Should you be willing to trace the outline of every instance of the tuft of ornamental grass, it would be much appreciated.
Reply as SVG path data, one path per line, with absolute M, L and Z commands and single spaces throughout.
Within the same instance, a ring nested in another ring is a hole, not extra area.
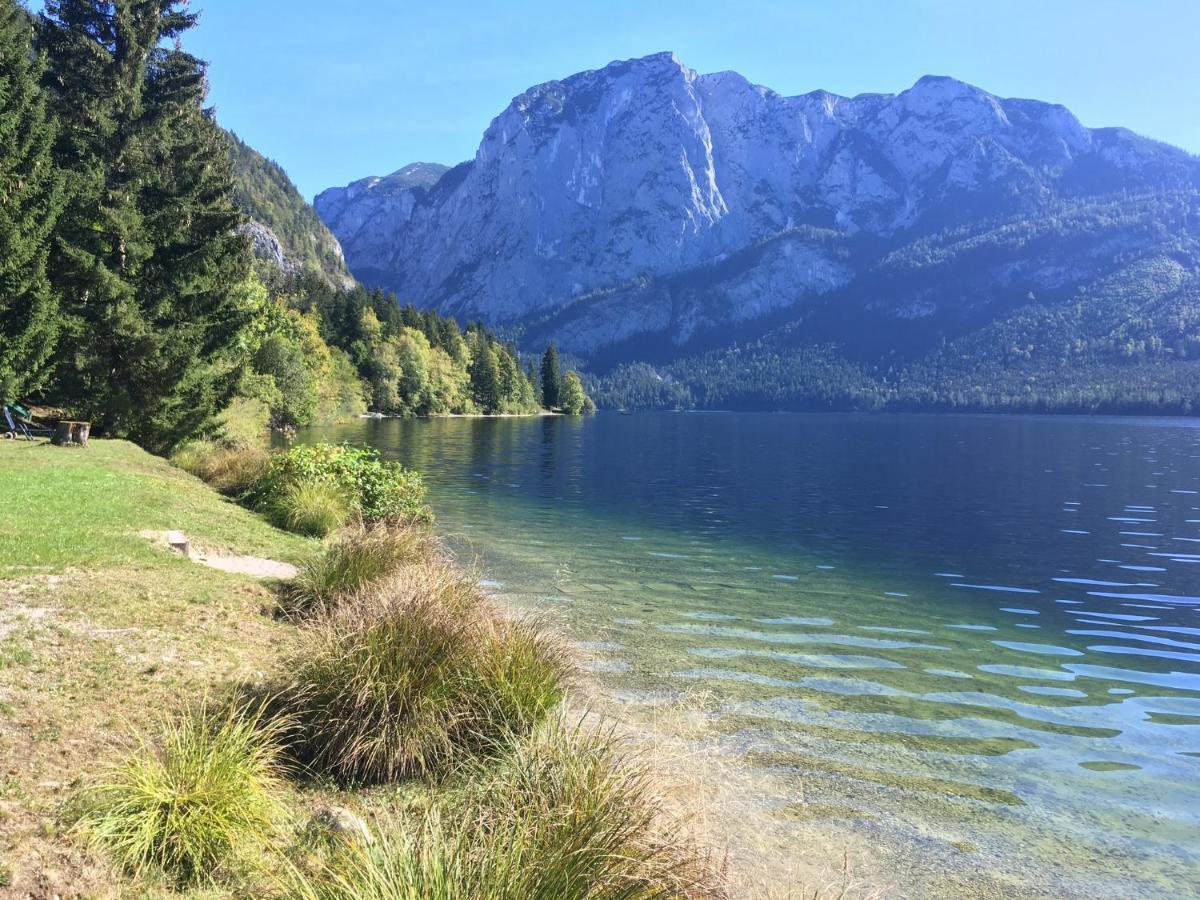
M 531 618 L 514 619 L 502 618 L 488 602 L 485 607 L 487 613 L 478 647 L 470 693 L 481 722 L 470 736 L 478 752 L 486 754 L 505 750 L 514 736 L 530 733 L 563 701 L 567 684 L 570 680 L 573 665 L 560 638 Z
M 314 481 L 295 481 L 286 485 L 271 502 L 268 511 L 269 517 L 276 526 L 298 534 L 323 538 L 345 525 L 350 519 L 354 511 L 341 490 L 336 485 Z
M 246 497 L 257 484 L 267 469 L 271 456 L 264 448 L 220 445 L 209 441 L 195 441 L 186 445 L 172 455 L 171 462 L 178 467 L 198 477 L 223 494 L 237 498 Z
M 570 670 L 562 645 L 534 622 L 503 620 L 476 586 L 445 561 L 433 560 L 399 569 L 391 577 L 337 603 L 306 624 L 302 649 L 290 663 L 276 703 L 296 723 L 289 749 L 305 764 L 344 783 L 381 783 L 409 777 L 442 774 L 465 755 L 497 751 L 541 721 L 562 699 Z
M 648 768 L 626 753 L 610 731 L 590 729 L 554 717 L 495 766 L 477 769 L 463 797 L 433 810 L 416 823 L 383 816 L 376 820 L 375 840 L 345 846 L 310 872 L 290 871 L 287 895 L 310 900 L 449 900 L 468 897 L 483 900 L 640 900 L 644 898 L 719 899 L 727 896 L 722 864 L 696 845 L 681 826 L 663 815 L 656 783 Z
M 137 749 L 111 770 L 102 782 L 82 795 L 81 813 L 75 827 L 91 845 L 108 853 L 118 864 L 136 876 L 158 875 L 181 887 L 212 882 L 243 863 L 249 863 L 274 841 L 286 816 L 282 770 L 277 760 L 277 742 L 286 724 L 283 720 L 266 721 L 260 708 L 232 706 L 219 710 L 204 703 L 193 711 L 167 723 L 157 748 L 142 739 Z
M 338 598 L 360 592 L 404 566 L 431 559 L 438 553 L 435 540 L 429 532 L 418 526 L 400 526 L 381 523 L 350 529 L 321 553 L 304 564 L 299 573 L 284 589 L 284 610 L 291 615 L 308 615 L 328 609 L 337 603 Z

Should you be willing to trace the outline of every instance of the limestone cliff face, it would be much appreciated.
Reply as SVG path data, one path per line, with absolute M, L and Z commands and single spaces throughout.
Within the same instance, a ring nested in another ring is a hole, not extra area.
M 681 345 L 697 332 L 775 314 L 847 285 L 862 272 L 865 256 L 921 234 L 995 217 L 1031 214 L 1047 201 L 1084 194 L 1200 183 L 1195 158 L 1117 129 L 1088 130 L 1064 107 L 1028 100 L 1006 100 L 950 78 L 925 77 L 903 93 L 840 97 L 823 91 L 787 98 L 731 72 L 699 75 L 665 52 L 540 85 L 519 96 L 488 126 L 474 159 L 452 168 L 414 164 L 386 178 L 370 178 L 318 195 L 315 209 L 344 246 L 348 264 L 360 281 L 393 289 L 408 300 L 465 318 L 526 325 L 535 333 L 556 333 L 567 348 L 586 354 L 645 333 Z M 910 306 L 897 315 L 922 314 Z

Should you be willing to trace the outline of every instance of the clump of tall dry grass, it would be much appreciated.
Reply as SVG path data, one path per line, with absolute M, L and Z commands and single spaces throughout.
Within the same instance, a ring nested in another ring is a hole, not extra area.
M 305 563 L 296 577 L 284 589 L 283 603 L 286 614 L 298 616 L 306 616 L 325 611 L 336 605 L 338 599 L 358 593 L 405 566 L 441 558 L 445 555 L 427 529 L 416 525 L 401 526 L 381 523 L 348 529 L 322 552 Z
M 183 446 L 171 456 L 172 464 L 198 477 L 222 493 L 235 498 L 244 498 L 251 492 L 266 471 L 270 460 L 270 455 L 264 448 L 226 445 L 208 441 L 194 441 Z
M 301 649 L 290 662 L 276 702 L 296 723 L 290 748 L 304 764 L 344 782 L 373 783 L 440 773 L 468 754 L 493 752 L 529 731 L 562 701 L 571 666 L 559 641 L 535 622 L 503 618 L 473 583 L 445 561 L 436 558 L 399 568 L 387 578 L 339 600 L 305 622 Z
M 725 898 L 722 863 L 696 846 L 683 827 L 662 815 L 654 776 L 607 730 L 583 727 L 557 716 L 550 719 L 488 769 L 472 766 L 470 785 L 463 793 L 413 822 L 385 816 L 376 820 L 376 840 L 349 845 L 310 871 L 290 873 L 287 894 L 309 900 L 447 900 L 470 897 L 480 900 L 529 900 L 657 898 Z

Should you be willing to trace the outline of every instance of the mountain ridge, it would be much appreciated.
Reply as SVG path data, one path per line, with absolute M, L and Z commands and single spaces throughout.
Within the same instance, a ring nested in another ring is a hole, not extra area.
M 268 266 L 285 274 L 296 274 L 303 271 L 315 272 L 335 286 L 346 287 L 353 285 L 354 281 L 346 264 L 340 243 L 304 198 L 281 166 L 241 140 L 235 133 L 226 131 L 232 167 L 235 201 L 248 220 L 241 228 L 248 235 L 254 255 Z
M 625 361 L 678 359 L 788 327 L 791 338 L 831 344 L 841 356 L 885 367 L 1011 314 L 1032 296 L 1070 297 L 1135 259 L 1183 254 L 1188 272 L 1194 266 L 1200 159 L 1122 128 L 1087 128 L 1063 105 L 1001 97 L 947 76 L 926 75 L 905 91 L 842 97 L 822 90 L 786 97 L 731 72 L 698 75 L 671 53 L 659 53 L 537 85 L 520 94 L 487 126 L 475 158 L 410 185 L 371 178 L 317 195 L 316 211 L 343 243 L 350 268 L 365 284 L 393 289 L 404 300 L 503 328 L 531 348 L 552 339 L 603 371 Z M 1032 237 L 1032 250 L 1014 235 L 1035 236 L 1024 225 L 1046 217 L 1065 217 L 1083 232 Z M 976 273 L 956 273 L 925 261 L 898 268 L 896 261 L 928 254 L 979 260 Z M 861 329 L 865 326 L 914 336 L 913 347 L 885 346 Z M 1114 230 L 1092 220 L 1116 215 L 1125 225 Z M 1191 211 L 1176 217 L 1177 199 Z M 1123 219 L 1123 207 L 1143 212 Z

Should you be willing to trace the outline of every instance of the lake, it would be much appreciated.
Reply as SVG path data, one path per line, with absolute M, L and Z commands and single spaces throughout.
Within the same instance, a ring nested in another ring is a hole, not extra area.
M 425 474 L 442 532 L 464 553 L 477 554 L 488 586 L 511 603 L 553 614 L 587 654 L 587 665 L 608 695 L 635 710 L 697 696 L 712 750 L 742 764 L 764 815 L 794 830 L 798 854 L 816 834 L 831 851 L 847 850 L 859 878 L 896 896 L 1181 897 L 1200 893 L 1200 427 L 1188 421 L 1035 417 L 603 413 L 592 418 L 388 420 L 306 431 L 300 439 L 365 442 Z

